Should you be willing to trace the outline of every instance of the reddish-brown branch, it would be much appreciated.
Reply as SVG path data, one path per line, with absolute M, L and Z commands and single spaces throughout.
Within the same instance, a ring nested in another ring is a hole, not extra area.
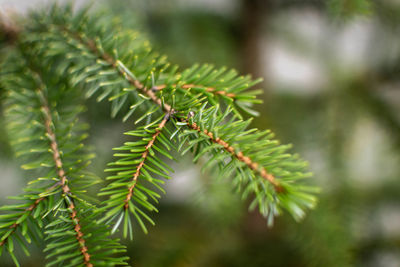
M 85 41 L 78 33 L 72 32 L 66 28 L 63 28 L 63 30 L 70 34 L 74 38 L 87 47 L 95 54 L 100 58 L 101 58 L 118 70 L 120 74 L 124 76 L 128 82 L 136 88 L 143 91 L 150 99 L 164 110 L 167 114 L 173 113 L 173 109 L 170 105 L 165 103 L 163 104 L 161 100 L 156 95 L 153 91 L 144 86 L 141 82 L 135 79 L 129 75 L 122 69 L 117 67 L 117 61 L 112 56 L 107 53 L 103 52 L 103 53 L 99 50 L 93 40 L 89 39 Z
M 25 209 L 25 212 L 30 212 L 29 213 L 29 214 L 37 207 L 40 202 L 46 199 L 47 199 L 47 195 L 46 197 L 41 197 L 35 200 L 35 202 Z M 45 190 L 45 192 L 49 192 L 62 185 L 60 182 L 57 182 Z M 9 236 L 13 234 L 17 229 L 18 227 L 22 222 L 20 223 L 16 223 L 12 224 L 9 228 L 14 230 L 9 234 Z M 3 246 L 7 241 L 8 237 L 2 241 L 0 242 L 0 246 Z M 23 213 L 25 214 L 27 213 Z
M 239 160 L 243 162 L 251 169 L 256 172 L 274 186 L 275 191 L 279 193 L 284 192 L 284 189 L 279 183 L 273 175 L 268 173 L 264 167 L 260 166 L 260 164 L 254 161 L 249 157 L 243 154 L 243 152 L 236 152 L 234 148 L 230 144 L 223 140 L 218 137 L 214 139 L 213 133 L 206 129 L 202 130 L 195 122 L 191 123 L 186 120 L 182 120 L 187 123 L 188 127 L 197 131 L 202 132 L 209 137 L 211 141 L 220 145 L 228 152 Z
M 135 79 L 129 75 L 123 70 L 117 67 L 117 60 L 109 54 L 105 52 L 101 52 L 97 47 L 95 42 L 93 40 L 89 39 L 84 40 L 78 33 L 70 31 L 70 30 L 64 27 L 62 29 L 68 33 L 74 38 L 86 46 L 94 53 L 101 58 L 118 70 L 128 81 L 132 85 L 137 88 L 143 91 L 157 104 L 164 109 L 164 111 L 168 113 L 173 109 L 167 104 L 162 105 L 161 100 L 157 98 L 153 91 L 148 89 L 139 81 Z M 217 95 L 223 95 L 231 98 L 235 98 L 236 94 L 227 92 L 223 90 L 219 90 L 213 87 L 207 87 L 202 85 L 190 84 L 184 84 L 179 87 L 184 89 L 197 88 L 205 88 L 206 92 L 211 92 Z M 161 90 L 167 87 L 166 83 L 152 87 L 152 89 Z M 172 84 L 173 88 L 179 85 L 176 84 Z
M 129 208 L 129 202 L 132 197 L 133 193 L 133 191 L 137 183 L 137 180 L 140 174 L 140 172 L 145 163 L 145 161 L 148 156 L 150 148 L 154 145 L 154 143 L 164 127 L 165 127 L 170 115 L 168 112 L 158 126 L 155 133 L 153 134 L 151 139 L 148 143 L 145 148 L 145 150 L 142 154 L 142 160 L 137 167 L 132 180 L 133 184 L 129 187 L 127 196 L 126 196 L 124 208 L 127 209 Z
M 228 93 L 227 91 L 223 90 L 219 90 L 213 87 L 207 87 L 203 85 L 193 84 L 185 84 L 181 85 L 175 84 L 170 85 L 173 87 L 175 87 L 179 86 L 183 89 L 198 88 L 204 88 L 206 92 L 211 92 L 217 95 L 222 95 L 226 96 L 230 98 L 235 98 L 236 96 L 236 94 L 232 93 Z M 156 86 L 153 88 L 157 90 L 162 90 L 168 86 L 164 84 Z
M 74 204 L 72 200 L 69 207 L 71 211 L 71 218 L 75 225 L 74 230 L 76 233 L 76 238 L 78 241 L 80 245 L 80 251 L 82 254 L 84 258 L 84 264 L 88 267 L 93 267 L 93 265 L 90 261 L 90 254 L 88 253 L 88 249 L 86 245 L 85 239 L 83 237 L 84 235 L 81 230 L 81 226 L 79 222 L 79 218 L 77 216 L 77 212 Z
M 71 193 L 67 183 L 67 178 L 64 170 L 59 151 L 55 133 L 52 129 L 52 118 L 48 103 L 41 89 L 38 89 L 37 92 L 39 96 L 41 101 L 44 118 L 44 122 L 47 135 L 50 141 L 50 146 L 52 154 L 53 160 L 56 166 L 56 171 L 59 178 L 59 181 L 47 189 L 46 191 L 53 191 L 56 187 L 61 186 L 63 193 L 67 195 L 71 195 Z M 84 262 L 87 267 L 94 267 L 90 262 L 90 256 L 87 251 L 87 248 L 85 244 L 85 240 L 82 238 L 83 234 L 80 230 L 81 226 L 80 226 L 78 218 L 76 216 L 76 210 L 72 201 L 69 207 L 71 210 L 71 217 L 75 225 L 74 231 L 75 230 L 77 239 L 81 247 L 80 250 L 84 258 Z M 25 209 L 25 211 L 31 213 L 38 205 L 42 201 L 48 197 L 41 197 L 37 199 L 36 198 L 35 202 Z M 14 223 L 9 228 L 14 230 L 9 236 L 16 231 L 17 227 L 21 224 Z M 0 242 L 0 246 L 2 246 L 8 241 L 8 237 Z
M 60 158 L 60 154 L 59 154 L 56 141 L 55 136 L 51 128 L 51 115 L 46 101 L 41 91 L 37 90 L 42 102 L 42 107 L 44 112 L 45 118 L 44 120 L 45 124 L 46 132 L 50 140 L 51 140 L 50 145 L 53 155 L 53 159 L 55 163 L 58 170 L 58 174 L 61 179 L 62 175 L 65 177 L 63 173 L 62 166 Z M 48 197 L 41 197 L 37 199 L 36 198 L 35 202 L 25 209 L 25 212 L 31 213 L 38 205 L 42 201 Z M 64 178 L 47 189 L 46 192 L 52 191 L 55 188 L 64 184 L 66 179 Z M 20 223 L 13 223 L 9 228 L 14 230 L 9 234 L 9 236 L 15 232 Z M 7 241 L 9 237 L 0 242 L 0 246 L 3 246 Z M 61 181 L 64 180 L 64 182 Z
M 47 135 L 50 141 L 50 145 L 54 162 L 56 166 L 57 170 L 57 174 L 60 180 L 58 184 L 62 187 L 62 190 L 65 195 L 71 195 L 70 189 L 68 185 L 68 180 L 65 173 L 59 151 L 56 136 L 52 128 L 52 116 L 46 99 L 41 90 L 38 90 L 38 93 L 41 99 L 45 125 Z M 69 207 L 71 214 L 71 219 L 75 225 L 74 229 L 76 233 L 76 238 L 80 245 L 80 252 L 82 253 L 84 260 L 84 264 L 88 267 L 93 267 L 93 265 L 90 261 L 90 255 L 87 248 L 85 240 L 83 237 L 84 234 L 81 231 L 81 227 L 79 221 L 77 217 L 77 212 L 72 199 Z
M 29 207 L 25 209 L 25 212 L 30 212 L 29 213 L 29 214 L 36 208 L 41 201 L 45 199 L 45 197 L 41 197 L 41 198 L 36 199 L 34 203 L 29 206 Z M 0 242 L 0 247 L 4 245 L 7 241 L 9 236 L 11 236 L 17 229 L 17 227 L 21 224 L 19 223 L 14 223 L 8 228 L 13 229 L 11 233 L 9 234 L 7 238 Z M 25 214 L 27 213 L 23 213 Z

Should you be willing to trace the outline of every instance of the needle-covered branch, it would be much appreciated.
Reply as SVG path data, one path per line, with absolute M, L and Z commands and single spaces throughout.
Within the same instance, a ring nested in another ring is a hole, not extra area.
M 0 216 L 0 226 L 2 230 L 1 247 L 5 246 L 17 266 L 18 262 L 14 254 L 14 240 L 28 255 L 29 253 L 20 235 L 29 243 L 34 236 L 42 236 L 42 227 L 60 220 L 74 230 L 74 236 L 67 235 L 61 240 L 53 239 L 49 247 L 51 250 L 49 266 L 61 262 L 65 264 L 83 264 L 87 266 L 93 266 L 95 261 L 107 266 L 121 264 L 127 259 L 115 257 L 114 261 L 106 259 L 109 255 L 125 251 L 124 247 L 118 244 L 116 240 L 110 239 L 107 227 L 97 225 L 95 220 L 85 222 L 93 225 L 83 225 L 84 220 L 77 209 L 77 205 L 84 205 L 88 211 L 94 208 L 79 196 L 84 196 L 85 188 L 99 182 L 98 178 L 84 171 L 93 155 L 84 148 L 82 142 L 88 135 L 83 131 L 87 127 L 78 121 L 79 114 L 83 111 L 83 107 L 77 104 L 78 98 L 77 91 L 71 88 L 65 80 L 53 80 L 53 73 L 49 72 L 51 67 L 38 64 L 35 58 L 26 52 L 12 56 L 5 62 L 13 72 L 2 77 L 1 81 L 9 92 L 6 101 L 6 118 L 9 122 L 8 127 L 13 147 L 23 163 L 22 167 L 26 170 L 28 175 L 41 177 L 31 181 L 26 189 L 27 193 L 17 198 L 24 203 L 1 208 L 8 213 Z M 57 244 L 69 238 L 75 245 L 68 248 L 57 249 Z M 97 238 L 103 236 L 108 242 L 103 243 L 104 249 L 91 249 L 95 247 Z M 58 216 L 61 210 L 68 211 L 69 223 Z M 85 232 L 81 229 L 99 227 L 94 238 L 92 232 Z M 60 231 L 61 224 L 57 223 L 56 230 Z M 65 258 L 65 253 L 70 253 L 71 257 Z M 117 247 L 117 250 L 107 250 L 112 247 Z M 73 101 L 62 101 L 67 98 Z M 17 74 L 19 79 L 14 79 Z
M 170 133 L 166 126 L 169 119 L 170 113 L 156 120 L 151 124 L 133 131 L 126 132 L 126 134 L 140 139 L 132 142 L 126 142 L 123 146 L 113 149 L 119 152 L 113 155 L 119 159 L 109 164 L 110 168 L 105 170 L 114 173 L 106 179 L 112 181 L 108 186 L 102 189 L 100 196 L 106 195 L 110 198 L 104 201 L 105 209 L 108 210 L 102 221 L 115 220 L 114 231 L 123 221 L 124 229 L 124 236 L 129 235 L 132 239 L 132 223 L 129 214 L 130 212 L 136 219 L 144 231 L 147 232 L 143 219 L 154 225 L 153 220 L 142 210 L 151 211 L 158 211 L 152 202 L 158 203 L 160 196 L 158 192 L 165 192 L 160 185 L 164 184 L 164 179 L 170 179 L 169 173 L 173 170 L 165 163 L 165 158 L 172 159 L 170 152 L 174 147 L 168 137 Z
M 239 191 L 242 191 L 243 197 L 253 196 L 254 199 L 250 207 L 259 206 L 260 213 L 267 217 L 269 224 L 273 223 L 273 218 L 281 213 L 282 208 L 287 210 L 297 220 L 303 218 L 306 210 L 315 206 L 316 198 L 310 193 L 315 193 L 319 190 L 313 187 L 307 186 L 301 181 L 311 176 L 306 170 L 307 164 L 297 156 L 288 153 L 289 145 L 281 145 L 278 141 L 273 139 L 273 134 L 269 131 L 260 131 L 256 129 L 248 129 L 249 121 L 239 120 L 229 116 L 230 110 L 228 109 L 222 114 L 218 110 L 218 105 L 206 109 L 204 104 L 199 110 L 189 112 L 188 119 L 181 119 L 176 122 L 176 126 L 184 129 L 179 135 L 179 142 L 183 154 L 191 150 L 194 154 L 194 161 L 205 155 L 210 156 L 204 167 L 218 166 L 220 177 L 233 177 L 233 182 Z
M 152 51 L 148 41 L 136 32 L 122 28 L 120 25 L 111 23 L 112 19 L 103 14 L 89 16 L 83 10 L 74 16 L 69 9 L 54 8 L 50 13 L 40 17 L 31 27 L 32 35 L 27 38 L 28 43 L 35 44 L 41 50 L 46 51 L 49 60 L 61 60 L 71 62 L 74 66 L 69 69 L 65 69 L 70 64 L 61 64 L 60 73 L 68 72 L 69 78 L 77 84 L 82 84 L 89 89 L 86 93 L 88 97 L 97 93 L 99 102 L 107 97 L 112 103 L 112 115 L 116 115 L 122 107 L 144 101 L 140 99 L 141 94 L 146 99 L 150 99 L 158 105 L 163 105 L 164 112 L 169 112 L 168 104 L 162 101 L 163 97 L 178 94 L 188 95 L 194 98 L 200 97 L 212 103 L 217 103 L 222 101 L 231 106 L 238 116 L 241 116 L 239 109 L 255 114 L 250 105 L 261 102 L 255 98 L 261 90 L 248 90 L 260 80 L 252 81 L 249 76 L 244 77 L 240 76 L 233 70 L 228 71 L 224 68 L 216 69 L 210 65 L 205 65 L 201 67 L 195 66 L 180 73 L 177 67 L 168 63 L 165 56 L 161 56 Z M 125 119 L 129 117 L 140 104 L 133 106 L 131 111 L 127 113 Z M 43 38 L 38 38 L 39 34 L 46 37 L 46 43 L 41 42 Z M 68 51 L 68 57 L 65 57 L 65 51 Z M 173 107 L 173 103 L 168 103 Z
M 197 145 L 211 152 L 215 145 L 221 147 L 236 162 L 229 165 L 230 171 L 239 175 L 245 173 L 246 181 L 253 177 L 258 177 L 264 182 L 257 185 L 258 180 L 248 188 L 246 195 L 258 191 L 274 192 L 269 196 L 257 197 L 262 213 L 269 216 L 271 222 L 274 215 L 280 214 L 280 206 L 286 209 L 297 219 L 303 217 L 304 210 L 314 206 L 315 200 L 302 185 L 293 183 L 301 177 L 305 177 L 304 173 L 305 166 L 303 162 L 285 152 L 289 146 L 277 145 L 277 141 L 271 142 L 268 132 L 254 132 L 250 130 L 241 144 L 259 148 L 255 151 L 247 151 L 235 148 L 236 144 L 215 135 L 212 129 L 203 129 L 204 122 L 187 123 L 186 116 L 189 112 L 206 108 L 213 111 L 214 116 L 225 116 L 220 121 L 220 127 L 226 129 L 226 135 L 240 135 L 235 127 L 241 123 L 246 126 L 250 123 L 234 119 L 242 117 L 237 106 L 251 114 L 250 105 L 259 101 L 254 98 L 258 91 L 246 90 L 256 83 L 245 77 L 239 77 L 235 71 L 215 70 L 211 65 L 195 66 L 178 74 L 176 67 L 170 67 L 165 58 L 153 53 L 147 41 L 136 34 L 121 28 L 115 33 L 116 25 L 107 25 L 102 23 L 103 19 L 94 15 L 89 17 L 83 12 L 74 16 L 63 10 L 55 9 L 33 28 L 33 32 L 40 32 L 47 35 L 51 46 L 44 55 L 50 60 L 62 56 L 64 61 L 70 61 L 69 68 L 62 70 L 70 73 L 71 80 L 86 87 L 88 96 L 100 89 L 98 101 L 109 95 L 112 102 L 121 100 L 131 106 L 124 117 L 128 118 L 136 108 L 143 107 L 144 113 L 136 122 L 143 121 L 146 117 L 148 122 L 154 122 L 152 118 L 163 112 L 172 113 L 179 123 L 185 124 L 193 131 L 207 136 L 209 142 L 201 142 Z M 42 41 L 28 38 L 29 42 L 36 45 L 40 51 L 45 49 Z M 221 155 L 217 155 L 209 164 L 225 162 Z M 120 101 L 117 109 L 113 109 L 111 114 L 116 114 L 123 105 Z M 277 167 L 270 169 L 271 162 L 281 163 Z M 63 52 L 69 50 L 70 56 L 66 59 Z M 138 165 L 131 171 L 140 170 L 142 165 Z M 188 148 L 198 143 L 192 140 Z M 265 149 L 273 146 L 273 153 Z M 117 222 L 121 222 L 123 217 L 121 214 Z M 301 193 L 296 197 L 297 187 Z M 287 184 L 285 179 L 293 181 Z M 216 108 L 224 105 L 224 109 Z M 152 101 L 156 106 L 149 105 Z M 241 131 L 247 131 L 242 127 Z M 255 146 L 251 142 L 259 144 Z M 263 154 L 268 155 L 264 159 Z M 134 188 L 131 184 L 128 188 Z
M 13 258 L 13 237 L 21 228 L 21 234 L 27 241 L 31 235 L 28 230 L 32 229 L 40 234 L 40 228 L 46 223 L 47 246 L 49 265 L 113 266 L 125 264 L 126 257 L 112 256 L 126 249 L 108 236 L 122 226 L 124 236 L 133 236 L 133 226 L 136 222 L 147 233 L 145 222 L 154 223 L 147 212 L 156 211 L 163 183 L 172 171 L 167 162 L 175 151 L 193 152 L 195 162 L 206 156 L 205 168 L 216 168 L 219 177 L 230 180 L 244 198 L 252 197 L 250 208 L 258 207 L 271 225 L 275 216 L 286 210 L 297 220 L 303 218 L 306 211 L 314 206 L 316 189 L 307 185 L 304 180 L 309 176 L 306 163 L 297 156 L 288 153 L 289 145 L 280 145 L 271 132 L 248 128 L 251 120 L 243 120 L 243 114 L 256 116 L 251 105 L 262 102 L 255 97 L 262 91 L 251 88 L 261 80 L 253 80 L 248 76 L 241 76 L 235 71 L 206 65 L 197 65 L 182 71 L 152 50 L 148 42 L 140 34 L 124 28 L 104 13 L 98 14 L 83 10 L 73 13 L 71 7 L 55 7 L 49 11 L 33 13 L 21 34 L 16 49 L 25 56 L 10 57 L 6 64 L 11 74 L 1 78 L 2 86 L 8 90 L 7 111 L 7 122 L 13 146 L 28 173 L 34 180 L 22 197 L 23 204 L 4 207 L 10 213 L 0 217 L 1 248 L 6 247 Z M 86 137 L 85 126 L 77 120 L 84 107 L 74 104 L 78 100 L 95 96 L 98 102 L 107 98 L 111 104 L 111 117 L 120 115 L 124 121 L 134 117 L 134 123 L 142 125 L 126 133 L 131 139 L 122 146 L 116 148 L 115 161 L 109 164 L 107 182 L 98 195 L 106 197 L 99 210 L 87 201 L 86 188 L 99 181 L 85 171 L 93 155 L 87 152 L 82 142 Z M 36 225 L 28 228 L 28 221 Z

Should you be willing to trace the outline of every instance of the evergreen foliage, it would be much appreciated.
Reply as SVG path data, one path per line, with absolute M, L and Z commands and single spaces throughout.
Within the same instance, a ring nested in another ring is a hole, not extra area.
M 103 13 L 91 14 L 85 8 L 73 14 L 71 6 L 59 7 L 55 5 L 51 10 L 33 13 L 26 21 L 12 56 L 7 57 L 2 67 L 1 84 L 7 92 L 6 109 L 7 126 L 15 153 L 20 159 L 29 181 L 24 194 L 16 198 L 22 203 L 3 207 L 0 217 L 0 249 L 6 249 L 18 266 L 13 247 L 17 244 L 29 255 L 25 243 L 46 234 L 48 266 L 108 266 L 125 264 L 127 258 L 119 255 L 126 249 L 109 235 L 121 228 L 124 237 L 133 237 L 132 225 L 137 224 L 147 233 L 146 223 L 155 224 L 148 213 L 157 210 L 156 204 L 163 190 L 162 185 L 173 170 L 166 163 L 166 159 L 173 159 L 173 151 L 179 151 L 183 154 L 192 151 L 195 163 L 204 156 L 207 160 L 204 168 L 216 170 L 220 179 L 229 179 L 243 198 L 252 198 L 250 208 L 258 207 L 271 225 L 275 216 L 286 210 L 297 220 L 303 218 L 306 211 L 314 206 L 316 189 L 303 182 L 309 175 L 306 163 L 297 156 L 288 153 L 289 145 L 281 145 L 269 131 L 247 128 L 252 120 L 243 118 L 257 115 L 251 105 L 261 102 L 255 97 L 261 92 L 251 88 L 260 81 L 225 68 L 218 69 L 210 65 L 196 65 L 180 72 L 178 66 L 170 65 L 165 57 L 154 52 L 147 41 L 136 32 L 123 28 L 116 20 Z M 78 120 L 85 107 L 81 104 L 84 97 L 96 97 L 97 101 L 108 100 L 111 104 L 111 116 L 119 116 L 125 121 L 133 118 L 137 128 L 125 133 L 133 139 L 116 148 L 115 159 L 107 169 L 109 182 L 98 195 L 107 197 L 99 203 L 87 196 L 87 188 L 101 181 L 85 169 L 94 155 L 84 147 L 87 126 Z
M 328 2 L 328 4 L 331 11 L 331 12 L 337 16 L 346 17 L 350 17 L 356 15 L 365 14 L 363 15 L 368 14 L 372 12 L 373 8 L 372 7 L 374 3 L 372 1 L 368 0 L 332 0 Z

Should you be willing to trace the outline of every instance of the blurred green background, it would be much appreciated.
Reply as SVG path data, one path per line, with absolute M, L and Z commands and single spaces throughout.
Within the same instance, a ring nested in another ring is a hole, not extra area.
M 216 181 L 210 173 L 200 173 L 201 165 L 192 165 L 190 157 L 173 164 L 176 170 L 172 180 L 166 183 L 167 195 L 163 196 L 158 213 L 153 216 L 157 224 L 145 236 L 138 228 L 133 242 L 126 242 L 133 266 L 342 266 L 392 267 L 400 265 L 400 2 L 395 0 L 368 1 L 364 0 L 222 0 L 106 1 L 95 2 L 95 8 L 105 8 L 116 15 L 126 27 L 138 29 L 148 36 L 155 49 L 168 56 L 171 62 L 187 67 L 195 63 L 211 63 L 217 66 L 234 67 L 244 74 L 250 73 L 255 77 L 263 77 L 264 103 L 256 107 L 262 113 L 254 122 L 253 127 L 272 129 L 283 143 L 293 143 L 293 151 L 307 159 L 314 174 L 311 183 L 319 185 L 322 189 L 318 206 L 299 224 L 287 215 L 279 217 L 273 228 L 268 228 L 265 220 L 255 212 L 248 212 L 246 203 L 239 199 L 228 181 Z M 104 177 L 103 168 L 111 159 L 111 148 L 123 142 L 121 131 L 132 128 L 131 124 L 122 124 L 119 118 L 111 121 L 107 104 L 91 102 L 85 119 L 91 124 L 90 142 L 98 155 L 91 167 L 99 176 Z M 8 203 L 6 196 L 18 194 L 24 183 L 23 174 L 14 160 L 0 115 L 0 203 Z M 0 16 L 12 18 L 17 14 L 26 14 L 28 8 L 39 8 L 53 1 L 18 1 L 0 0 Z M 31 257 L 25 260 L 22 266 L 43 266 L 43 254 L 38 247 Z M 10 37 L 4 31 L 0 35 L 0 60 L 5 55 Z M 0 266 L 12 266 L 8 257 L 1 256 Z M 76 1 L 76 8 L 82 5 L 87 1 Z

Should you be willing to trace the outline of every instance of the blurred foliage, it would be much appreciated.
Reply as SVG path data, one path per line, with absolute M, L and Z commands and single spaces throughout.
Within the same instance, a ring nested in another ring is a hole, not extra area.
M 373 9 L 373 4 L 371 0 L 332 0 L 328 1 L 328 6 L 330 10 L 334 15 L 342 17 L 351 17 L 355 15 L 362 15 L 371 14 L 371 13 Z
M 153 43 L 168 55 L 172 62 L 183 64 L 188 66 L 188 62 L 211 63 L 222 65 L 237 67 L 238 63 L 234 61 L 238 59 L 231 56 L 237 51 L 237 44 L 234 36 L 234 30 L 230 21 L 222 17 L 212 14 L 190 11 L 192 12 L 174 12 L 167 14 L 159 13 L 153 15 L 149 21 L 149 28 L 153 38 Z

